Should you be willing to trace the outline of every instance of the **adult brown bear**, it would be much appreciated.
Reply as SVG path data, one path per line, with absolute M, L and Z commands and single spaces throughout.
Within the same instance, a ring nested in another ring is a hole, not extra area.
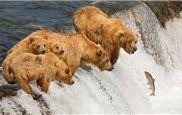
M 12 74 L 10 70 L 10 65 L 15 57 L 23 53 L 30 53 L 35 54 L 39 55 L 37 54 L 42 54 L 47 52 L 47 40 L 43 38 L 45 37 L 39 36 L 32 36 L 30 35 L 28 36 L 21 41 L 16 45 L 9 50 L 8 53 L 8 54 L 4 60 L 2 64 L 3 72 L 3 76 L 7 81 L 9 83 L 14 83 L 12 76 Z
M 29 81 L 36 80 L 38 85 L 41 87 L 41 91 L 47 92 L 49 88 L 50 82 L 55 79 L 59 81 L 59 82 L 63 82 L 72 85 L 74 82 L 72 78 L 72 74 L 70 70 L 64 61 L 60 60 L 57 56 L 52 53 L 48 53 L 44 54 L 36 55 L 29 53 L 23 53 L 15 57 L 10 65 L 10 70 L 12 71 L 13 75 L 12 77 L 15 82 L 25 91 L 29 94 L 31 94 L 34 99 L 38 98 L 36 93 L 32 91 L 32 89 L 29 84 Z
M 119 51 L 121 46 L 127 53 L 129 53 L 130 54 L 135 52 L 137 49 L 136 45 L 137 41 L 137 34 L 131 31 L 121 20 L 114 18 L 110 18 L 108 15 L 98 8 L 93 6 L 88 6 L 84 7 L 75 12 L 73 18 L 73 23 L 75 28 L 77 32 L 82 31 L 83 31 L 90 40 L 98 44 L 102 44 L 101 45 L 108 53 L 110 57 L 110 60 L 113 66 L 115 64 L 119 56 Z
M 73 72 L 73 75 L 77 68 L 83 64 L 87 63 L 91 63 L 98 67 L 101 70 L 110 70 L 113 68 L 110 62 L 108 53 L 98 44 L 96 44 L 88 39 L 84 34 L 80 33 L 69 34 L 65 34 L 53 33 L 55 34 L 51 34 L 48 38 L 49 48 L 50 51 L 48 52 L 52 52 L 56 55 L 61 59 L 65 61 L 68 66 L 71 70 L 72 74 Z
M 7 55 L 2 64 L 3 72 L 3 76 L 9 84 L 10 83 L 14 83 L 14 81 L 12 77 L 12 74 L 9 68 L 11 63 L 12 63 L 12 60 L 17 56 L 23 53 L 30 53 L 38 55 L 38 54 L 42 54 L 46 53 L 48 48 L 47 43 L 47 39 L 50 34 L 55 33 L 51 30 L 47 29 L 40 29 L 42 30 L 38 30 L 34 32 L 33 32 L 29 35 L 20 41 L 7 52 L 8 55 Z

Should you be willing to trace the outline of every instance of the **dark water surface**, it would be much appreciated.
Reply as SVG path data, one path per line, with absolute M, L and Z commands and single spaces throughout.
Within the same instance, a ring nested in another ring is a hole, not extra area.
M 131 6 L 136 4 L 137 2 L 103 2 L 75 1 L 46 1 L 42 2 L 40 1 L 36 2 L 30 1 L 11 1 L 13 2 L 7 1 L 0 1 L 0 63 L 2 63 L 2 61 L 6 55 L 7 50 L 23 38 L 32 32 L 40 28 L 51 28 L 55 29 L 59 31 L 63 30 L 68 31 L 72 28 L 73 28 L 72 22 L 72 18 L 73 12 L 81 7 L 89 5 L 94 5 L 99 7 L 103 9 L 108 13 L 111 13 L 117 10 L 124 8 L 131 7 Z
M 29 34 L 33 31 L 43 27 L 49 28 L 53 28 L 57 30 L 63 30 L 61 29 L 68 30 L 72 25 L 72 20 L 71 18 L 74 11 L 79 7 L 91 4 L 91 2 L 64 2 L 47 1 L 45 2 L 33 2 L 29 1 L 25 2 L 21 1 L 17 2 L 5 2 L 1 1 L 0 4 L 0 64 L 6 55 L 7 50 L 15 44 L 20 40 Z

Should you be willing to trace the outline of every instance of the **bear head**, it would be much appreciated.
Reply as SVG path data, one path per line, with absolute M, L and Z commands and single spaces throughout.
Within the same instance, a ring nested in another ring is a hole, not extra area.
M 29 38 L 30 44 L 29 42 L 29 47 L 32 51 L 33 53 L 38 54 L 43 54 L 47 52 L 47 40 L 44 38 L 40 36 L 33 36 L 35 37 L 31 37 Z
M 72 85 L 74 82 L 72 78 L 72 76 L 73 76 L 71 71 L 66 64 L 66 63 L 61 60 L 59 60 L 59 61 L 55 63 L 55 67 L 58 68 L 57 74 L 56 77 L 57 75 L 56 79 L 59 81 L 63 81 L 61 82 Z
M 116 35 L 116 39 L 119 44 L 119 46 L 123 48 L 128 54 L 132 54 L 137 50 L 137 46 L 136 46 L 138 39 L 138 35 L 136 33 L 126 30 L 128 31 L 124 30 L 119 30 L 121 31 L 116 32 L 115 37 Z

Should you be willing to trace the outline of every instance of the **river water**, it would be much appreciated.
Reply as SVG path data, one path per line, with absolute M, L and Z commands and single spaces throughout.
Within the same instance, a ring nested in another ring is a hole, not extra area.
M 21 90 L 19 91 L 17 96 L 9 98 L 4 98 L 0 102 L 0 111 L 5 113 L 16 114 L 22 113 L 31 114 L 53 114 L 68 113 L 66 114 L 79 113 L 126 113 L 130 114 L 137 113 L 182 113 L 182 90 L 180 89 L 182 86 L 182 42 L 181 38 L 182 34 L 182 19 L 174 19 L 174 22 L 166 22 L 166 29 L 161 28 L 155 15 L 147 5 L 141 2 L 80 2 L 76 1 L 64 2 L 32 2 L 0 2 L 0 44 L 1 48 L 0 53 L 0 60 L 2 61 L 5 56 L 8 49 L 33 31 L 40 28 L 53 28 L 57 30 L 64 30 L 68 33 L 74 31 L 71 18 L 74 11 L 82 6 L 91 5 L 97 6 L 106 11 L 110 16 L 119 18 L 125 22 L 130 28 L 138 33 L 140 38 L 137 45 L 138 49 L 135 54 L 131 55 L 127 54 L 124 50 L 121 50 L 119 59 L 112 72 L 106 72 L 108 71 L 100 72 L 95 66 L 91 71 L 86 71 L 80 68 L 76 73 L 75 84 L 71 86 L 64 85 L 64 87 L 57 86 L 56 82 L 52 82 L 49 92 L 47 94 L 43 93 L 31 83 L 35 90 L 43 95 L 43 102 L 38 102 L 32 99 L 32 97 L 28 95 Z M 155 79 L 156 89 L 156 96 L 149 96 L 150 93 L 144 73 L 144 71 L 149 71 Z

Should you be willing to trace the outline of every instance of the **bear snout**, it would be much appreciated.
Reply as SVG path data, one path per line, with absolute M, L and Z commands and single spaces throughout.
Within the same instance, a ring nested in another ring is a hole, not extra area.
M 114 68 L 112 65 L 108 70 L 108 71 L 112 71 Z
M 42 52 L 42 53 L 46 53 L 46 52 L 45 48 Z
M 133 49 L 131 53 L 134 54 L 137 49 L 137 47 L 133 48 Z
M 64 52 L 64 50 L 60 50 L 59 54 L 62 55 Z
M 46 53 L 46 48 L 43 48 L 42 51 L 42 53 Z
M 114 68 L 111 63 L 110 61 L 105 61 L 103 66 L 103 64 L 101 64 L 100 70 L 102 71 L 107 70 L 108 71 L 112 71 Z
M 68 84 L 73 85 L 75 82 L 73 80 Z
M 114 68 L 110 61 L 109 61 L 107 65 L 108 65 L 108 69 L 105 70 L 112 71 Z
M 137 49 L 138 48 L 134 48 L 134 53 Z

